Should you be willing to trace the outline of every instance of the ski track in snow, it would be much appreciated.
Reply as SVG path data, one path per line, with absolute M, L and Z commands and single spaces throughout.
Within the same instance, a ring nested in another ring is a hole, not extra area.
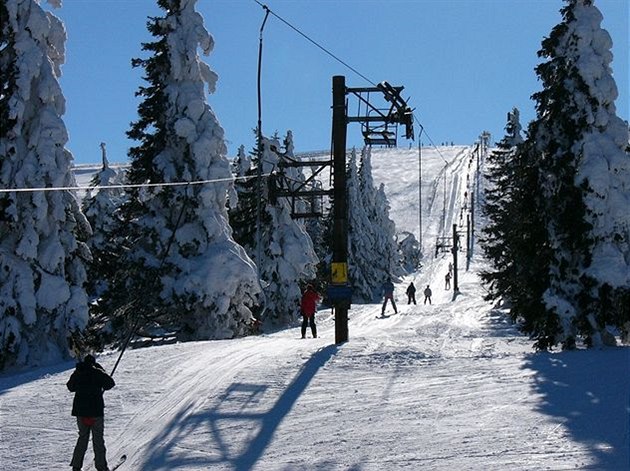
M 397 315 L 388 304 L 385 318 L 380 318 L 381 305 L 353 305 L 349 313 L 349 342 L 334 345 L 334 319 L 329 309 L 317 313 L 319 338 L 301 340 L 297 318 L 294 327 L 256 337 L 228 341 L 194 342 L 126 351 L 115 377 L 118 386 L 105 393 L 108 458 L 113 465 L 122 454 L 129 456 L 120 470 L 178 470 L 259 471 L 320 470 L 324 471 L 417 470 L 629 470 L 630 356 L 627 348 L 534 355 L 529 339 L 521 336 L 503 314 L 483 300 L 484 291 L 476 274 L 484 262 L 474 258 L 469 271 L 459 268 L 460 296 L 443 289 L 450 256 L 434 253 L 435 238 L 456 219 L 464 197 L 469 148 L 442 149 L 449 166 L 436 154 L 423 150 L 423 188 L 430 188 L 437 175 L 445 179 L 433 187 L 423 232 L 425 256 L 422 270 L 403 279 L 396 287 Z M 64 387 L 74 365 L 70 362 L 0 377 L 0 464 L 11 471 L 67 469 L 76 437 L 75 423 L 70 414 L 72 395 Z M 410 181 L 409 168 L 417 169 L 417 151 L 385 150 L 373 153 L 375 183 L 384 182 L 398 229 L 417 232 L 417 215 L 408 210 L 414 200 L 417 212 L 417 187 Z M 411 280 L 416 284 L 418 305 L 407 305 L 404 291 Z M 119 353 L 109 351 L 98 358 L 109 372 Z M 433 289 L 433 305 L 424 305 L 422 291 L 428 283 Z M 88 450 L 85 469 L 93 470 L 92 451 Z

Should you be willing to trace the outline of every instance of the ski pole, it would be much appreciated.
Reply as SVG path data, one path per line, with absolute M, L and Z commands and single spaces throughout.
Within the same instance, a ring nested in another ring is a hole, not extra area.
M 122 348 L 118 358 L 114 366 L 110 375 L 111 376 L 113 377 L 114 373 L 115 372 L 128 345 L 132 336 L 133 336 L 137 328 L 139 321 L 139 317 L 137 317 L 135 322 L 134 322 L 133 326 L 128 335 Z

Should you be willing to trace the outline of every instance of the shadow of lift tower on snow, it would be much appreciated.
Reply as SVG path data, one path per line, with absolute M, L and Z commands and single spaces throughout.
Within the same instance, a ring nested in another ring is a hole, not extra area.
M 272 408 L 265 411 L 256 411 L 259 402 L 269 387 L 268 384 L 234 383 L 228 387 L 220 397 L 216 398 L 214 407 L 189 414 L 189 409 L 181 411 L 148 446 L 148 450 L 153 450 L 147 457 L 142 469 L 174 469 L 193 466 L 204 470 L 215 464 L 231 464 L 235 471 L 251 470 L 267 449 L 280 425 L 321 367 L 325 365 L 338 351 L 338 346 L 330 345 L 317 351 L 306 362 L 291 383 L 278 398 Z M 185 445 L 186 437 L 208 433 L 209 437 L 202 452 L 193 451 L 183 458 L 181 453 L 172 452 L 174 449 Z M 221 430 L 230 429 L 229 437 Z M 240 444 L 244 444 L 243 448 L 235 449 Z

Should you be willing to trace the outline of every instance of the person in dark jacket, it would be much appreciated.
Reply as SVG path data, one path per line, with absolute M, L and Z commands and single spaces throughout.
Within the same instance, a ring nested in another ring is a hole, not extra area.
M 72 415 L 77 417 L 78 437 L 74 450 L 71 465 L 74 471 L 80 471 L 82 467 L 85 453 L 87 449 L 91 431 L 96 467 L 97 471 L 107 471 L 106 450 L 104 440 L 104 408 L 103 391 L 112 389 L 115 385 L 113 378 L 105 372 L 92 355 L 87 355 L 82 362 L 78 363 L 67 384 L 68 390 L 75 393 L 72 409 Z
M 431 300 L 432 292 L 429 285 L 427 285 L 424 291 L 425 298 L 424 299 L 424 304 L 428 303 L 427 302 L 428 300 L 429 304 L 432 304 Z
M 397 313 L 397 309 L 394 298 L 394 285 L 390 279 L 386 279 L 382 286 L 382 292 L 384 299 L 381 316 L 384 316 L 387 303 L 388 300 L 390 300 L 393 307 L 395 313 Z
M 417 305 L 415 297 L 416 289 L 412 281 L 406 290 L 406 294 L 408 295 L 408 304 L 410 304 L 413 302 L 414 305 Z
M 315 321 L 315 313 L 317 309 L 317 304 L 320 299 L 320 295 L 316 292 L 311 284 L 309 284 L 302 296 L 300 306 L 301 313 L 303 317 L 303 320 L 301 328 L 301 332 L 302 338 L 305 338 L 307 326 L 310 324 L 311 331 L 313 338 L 317 338 L 317 333 Z

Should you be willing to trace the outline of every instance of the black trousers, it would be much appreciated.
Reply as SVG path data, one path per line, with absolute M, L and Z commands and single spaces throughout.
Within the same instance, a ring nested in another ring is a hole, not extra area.
M 84 424 L 81 417 L 77 417 L 78 437 L 73 454 L 71 465 L 74 468 L 79 469 L 83 466 L 84 458 L 89 442 L 90 433 L 92 434 L 92 438 L 94 453 L 94 458 L 97 470 L 107 470 L 106 453 L 106 449 L 104 441 L 104 417 L 95 417 L 96 421 L 93 425 L 88 425 Z
M 310 327 L 313 338 L 317 338 L 317 333 L 316 329 L 315 318 L 314 314 L 310 316 L 303 315 L 303 319 L 301 329 L 302 338 L 305 338 L 307 326 L 308 325 L 310 324 Z

